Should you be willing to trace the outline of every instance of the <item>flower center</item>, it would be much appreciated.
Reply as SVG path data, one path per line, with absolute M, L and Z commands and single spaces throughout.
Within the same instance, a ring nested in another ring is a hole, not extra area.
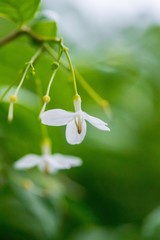
M 48 175 L 49 173 L 49 165 L 45 160 L 44 167 L 44 173 Z
M 49 156 L 48 154 L 43 154 L 43 156 L 41 160 L 42 162 L 41 163 L 41 167 L 44 173 L 44 174 L 48 175 L 50 172 Z
M 80 115 L 79 115 L 75 117 L 75 122 L 77 129 L 78 134 L 81 134 L 82 130 L 83 117 Z

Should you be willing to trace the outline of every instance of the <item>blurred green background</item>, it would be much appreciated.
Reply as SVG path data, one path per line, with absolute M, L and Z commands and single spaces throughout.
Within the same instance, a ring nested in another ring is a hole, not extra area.
M 48 127 L 49 135 L 52 140 L 52 146 L 53 152 L 78 156 L 83 159 L 82 167 L 60 172 L 55 175 L 47 176 L 35 169 L 24 171 L 17 171 L 13 169 L 13 163 L 21 157 L 29 153 L 35 153 L 40 154 L 41 134 L 41 128 L 38 116 L 41 105 L 41 98 L 38 94 L 40 89 L 44 93 L 52 72 L 51 68 L 52 58 L 45 53 L 35 65 L 36 75 L 28 74 L 20 93 L 19 102 L 15 105 L 14 120 L 11 124 L 7 121 L 9 93 L 0 105 L 0 239 L 19 240 L 33 239 L 62 240 L 160 240 L 160 106 L 159 102 L 160 90 L 160 28 L 158 24 L 151 21 L 143 26 L 141 18 L 134 22 L 121 26 L 102 25 L 101 21 L 94 18 L 92 29 L 87 24 L 89 20 L 76 8 L 72 1 L 61 1 L 61 4 L 56 1 L 43 1 L 39 9 L 50 8 L 60 13 L 60 28 L 58 36 L 63 35 L 65 44 L 69 47 L 74 64 L 86 80 L 101 96 L 109 101 L 110 109 L 107 115 L 90 97 L 78 82 L 78 87 L 83 103 L 83 110 L 108 122 L 112 132 L 102 132 L 88 125 L 88 131 L 85 139 L 81 145 L 72 146 L 65 141 L 65 127 Z M 4 92 L 7 86 L 18 83 L 25 64 L 31 57 L 37 48 L 36 43 L 26 36 L 22 36 L 0 48 L 0 95 Z M 72 101 L 73 89 L 71 75 L 61 67 L 57 74 L 51 90 L 52 99 L 47 108 L 60 108 L 72 111 L 73 107 Z M 14 22 L 2 17 L 0 21 L 0 39 L 4 38 L 18 27 Z M 68 29 L 63 29 L 63 21 L 65 26 L 71 24 Z M 0 4 L 2 10 L 3 3 L 8 1 L 2 0 Z M 76 15 L 75 28 L 73 26 L 74 17 Z M 65 17 L 67 12 L 70 18 Z

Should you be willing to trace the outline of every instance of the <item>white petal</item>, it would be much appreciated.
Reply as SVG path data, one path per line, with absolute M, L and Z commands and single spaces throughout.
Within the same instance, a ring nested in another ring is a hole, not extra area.
M 19 169 L 26 169 L 31 168 L 37 165 L 38 165 L 39 162 L 41 158 L 40 156 L 33 154 L 29 154 L 21 158 L 17 161 L 14 163 L 14 168 Z
M 110 131 L 109 127 L 107 127 L 108 124 L 98 118 L 88 115 L 87 113 L 83 112 L 84 119 L 85 119 L 91 124 L 95 127 L 101 130 L 106 131 Z
M 50 126 L 60 126 L 65 125 L 74 118 L 74 113 L 59 109 L 52 109 L 54 110 L 50 110 L 43 112 L 40 116 L 40 117 L 42 121 L 42 123 Z
M 41 158 L 40 162 L 39 162 L 38 166 L 41 171 L 49 173 L 56 172 L 57 170 L 54 166 L 54 159 L 52 155 L 43 155 Z
M 68 155 L 57 154 L 53 154 L 55 155 L 52 155 L 53 159 L 53 164 L 54 168 L 58 170 L 59 169 L 69 169 L 69 168 L 78 166 L 82 165 L 82 160 L 80 158 Z
M 78 133 L 76 125 L 74 120 L 73 120 L 67 124 L 66 131 L 66 138 L 68 143 L 71 144 L 80 144 L 83 140 L 86 134 L 86 122 L 83 120 L 81 133 L 80 134 Z

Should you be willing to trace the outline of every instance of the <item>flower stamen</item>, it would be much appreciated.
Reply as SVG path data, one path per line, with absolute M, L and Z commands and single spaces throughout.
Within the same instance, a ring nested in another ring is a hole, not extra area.
M 48 175 L 49 173 L 49 165 L 46 161 L 45 163 L 44 170 L 43 169 L 44 174 Z
M 82 124 L 83 120 L 81 116 L 80 115 L 75 118 L 75 122 L 77 129 L 78 134 L 81 134 L 82 130 Z

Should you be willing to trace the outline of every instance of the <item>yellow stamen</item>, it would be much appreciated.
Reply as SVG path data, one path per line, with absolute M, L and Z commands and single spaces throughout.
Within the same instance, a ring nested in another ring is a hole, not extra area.
M 77 129 L 78 134 L 81 134 L 82 130 L 82 124 L 83 120 L 82 120 L 81 116 L 77 116 L 79 117 L 75 118 L 75 122 Z
M 48 175 L 49 173 L 49 166 L 47 162 L 45 162 L 44 170 L 44 174 Z

